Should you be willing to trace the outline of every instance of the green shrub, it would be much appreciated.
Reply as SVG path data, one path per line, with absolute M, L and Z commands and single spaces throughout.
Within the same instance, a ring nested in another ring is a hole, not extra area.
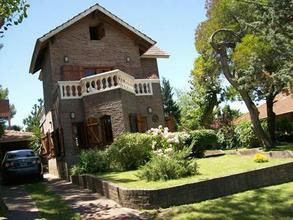
M 219 148 L 222 149 L 229 149 L 237 147 L 237 137 L 235 132 L 235 128 L 233 125 L 227 126 L 229 125 L 226 125 L 217 130 L 217 135 L 219 144 Z
M 250 148 L 261 147 L 261 143 L 259 142 L 255 133 L 253 130 L 251 122 L 244 122 L 236 126 L 235 131 L 237 138 L 238 146 L 236 147 L 243 148 Z M 265 129 L 265 122 L 263 122 L 262 125 Z
M 94 174 L 96 173 L 109 171 L 110 169 L 110 163 L 108 154 L 108 150 L 89 149 L 91 150 L 86 150 L 81 152 L 80 154 L 78 163 L 72 167 L 71 172 L 74 176 L 75 175 L 86 173 Z
M 138 175 L 139 178 L 145 180 L 150 181 L 154 181 L 174 179 L 190 176 L 197 174 L 197 164 L 195 159 L 188 159 L 187 156 L 191 153 L 186 150 L 179 151 L 170 156 L 165 155 L 157 156 L 159 155 L 154 155 L 149 162 L 140 168 Z
M 218 138 L 216 133 L 214 130 L 208 129 L 202 129 L 198 130 L 195 130 L 190 132 L 189 135 L 190 135 L 188 139 L 186 141 L 186 145 L 188 146 L 192 145 L 193 146 L 192 149 L 193 155 L 196 157 L 203 157 L 204 153 L 205 150 L 210 149 L 214 149 L 219 148 Z
M 140 166 L 146 163 L 150 159 L 152 147 L 152 141 L 153 139 L 151 135 L 138 133 L 124 133 L 117 138 L 109 148 L 108 151 L 109 158 L 111 161 L 111 166 L 114 170 L 121 171 L 137 169 Z

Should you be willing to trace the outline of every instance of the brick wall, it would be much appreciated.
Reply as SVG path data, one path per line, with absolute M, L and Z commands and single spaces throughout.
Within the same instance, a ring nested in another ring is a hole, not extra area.
M 143 43 L 135 36 L 108 19 L 98 14 L 91 14 L 60 32 L 50 39 L 45 53 L 42 68 L 43 87 L 44 93 L 45 108 L 46 112 L 52 111 L 54 124 L 54 129 L 59 128 L 63 128 L 64 136 L 65 156 L 57 161 L 53 170 L 62 170 L 61 176 L 67 176 L 69 167 L 76 162 L 79 153 L 73 141 L 72 134 L 72 123 L 85 121 L 88 117 L 94 117 L 98 118 L 103 115 L 110 115 L 112 119 L 112 127 L 114 137 L 129 129 L 129 113 L 140 113 L 147 117 L 149 127 L 156 127 L 160 124 L 164 124 L 161 96 L 160 93 L 159 84 L 153 84 L 154 90 L 154 95 L 146 97 L 136 97 L 132 94 L 119 89 L 118 90 L 106 92 L 85 97 L 80 100 L 58 100 L 57 94 L 59 91 L 57 81 L 61 81 L 65 76 L 61 74 L 65 66 L 75 67 L 72 70 L 66 68 L 66 78 L 71 70 L 74 75 L 74 79 L 76 79 L 78 70 L 82 72 L 82 67 L 86 68 L 101 67 L 110 67 L 114 69 L 119 69 L 137 78 L 147 78 L 151 76 L 159 77 L 156 59 L 140 59 L 139 46 Z M 89 27 L 99 24 L 100 22 L 104 22 L 105 32 L 105 37 L 97 41 L 90 40 Z M 152 115 L 145 112 L 148 106 L 152 107 L 154 111 L 159 117 L 159 121 L 155 123 L 152 120 Z M 70 112 L 75 112 L 76 118 L 71 120 L 69 117 Z M 64 57 L 67 56 L 69 60 L 65 64 Z M 125 61 L 127 57 L 131 58 L 129 62 Z M 143 46 L 147 46 L 145 42 Z
M 119 69 L 136 77 L 141 76 L 142 72 L 140 57 L 139 52 L 139 48 L 134 39 L 125 34 L 123 31 L 109 23 L 105 20 L 97 16 L 88 15 L 63 31 L 56 35 L 54 41 L 51 42 L 50 46 L 53 76 L 53 80 L 56 81 L 60 80 L 61 74 L 60 75 L 61 68 L 64 64 L 64 56 L 68 56 L 69 60 L 68 65 L 74 65 L 86 67 L 96 67 L 100 66 L 107 67 L 107 66 Z M 105 37 L 100 40 L 90 40 L 89 27 L 97 24 L 100 22 L 104 22 L 105 32 Z M 126 57 L 130 57 L 130 62 L 126 62 Z
M 189 204 L 241 192 L 268 186 L 285 183 L 293 181 L 293 162 L 285 164 L 256 170 L 217 178 L 209 180 L 161 189 L 147 190 L 135 190 L 119 187 L 107 181 L 105 181 L 95 176 L 91 175 L 72 176 L 71 179 L 72 183 L 99 193 L 117 202 L 126 207 L 139 209 L 142 208 L 146 209 L 157 208 L 164 208 L 176 205 Z

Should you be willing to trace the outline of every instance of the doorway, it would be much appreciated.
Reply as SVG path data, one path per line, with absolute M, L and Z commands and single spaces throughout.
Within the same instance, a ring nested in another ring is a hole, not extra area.
M 103 141 L 105 145 L 111 144 L 113 141 L 112 124 L 111 116 L 106 115 L 102 117 L 101 116 L 100 120 L 102 128 L 103 134 Z

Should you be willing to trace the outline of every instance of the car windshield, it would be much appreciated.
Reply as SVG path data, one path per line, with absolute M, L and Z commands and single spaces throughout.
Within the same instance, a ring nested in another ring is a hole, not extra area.
M 31 157 L 35 156 L 35 153 L 32 151 L 21 151 L 17 152 L 9 153 L 7 155 L 7 159 L 23 158 L 24 157 Z

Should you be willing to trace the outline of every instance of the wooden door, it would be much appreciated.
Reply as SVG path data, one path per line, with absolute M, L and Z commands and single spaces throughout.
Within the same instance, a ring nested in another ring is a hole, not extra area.
M 137 128 L 138 132 L 143 133 L 147 131 L 148 130 L 147 117 L 142 116 L 138 115 L 137 118 Z

